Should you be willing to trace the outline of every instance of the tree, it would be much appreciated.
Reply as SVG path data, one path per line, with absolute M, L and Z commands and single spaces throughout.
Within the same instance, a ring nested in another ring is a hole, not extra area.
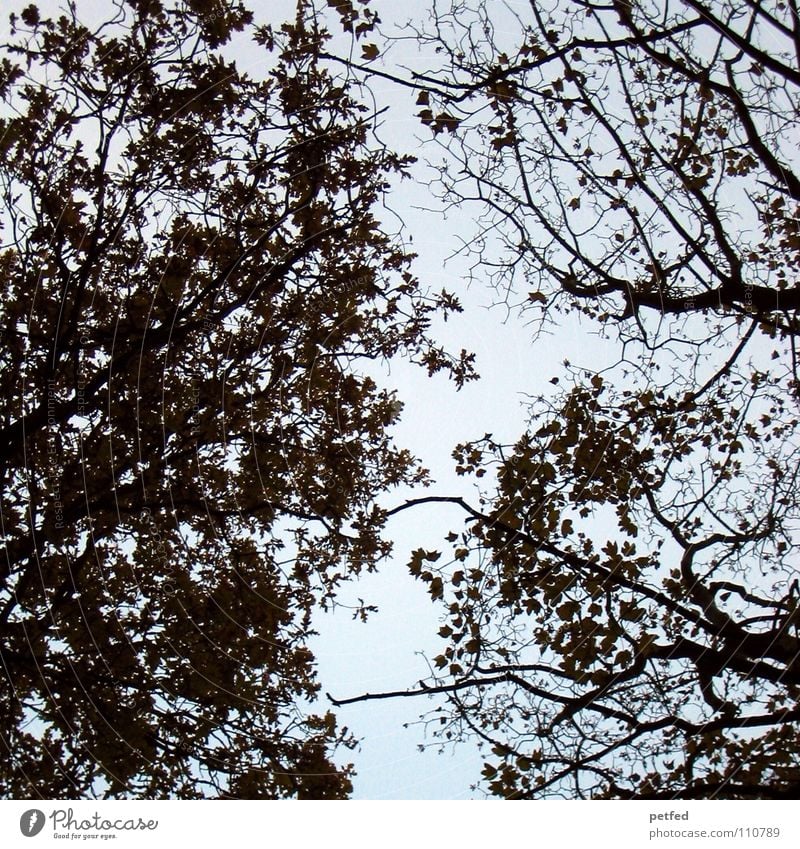
M 724 798 L 796 798 L 800 789 L 800 664 L 797 485 L 800 384 L 797 377 L 799 188 L 793 144 L 798 115 L 800 20 L 793 2 L 577 3 L 531 4 L 514 37 L 486 3 L 433 4 L 430 28 L 414 32 L 444 64 L 395 79 L 419 89 L 420 116 L 446 151 L 439 177 L 446 201 L 477 204 L 482 234 L 472 242 L 476 275 L 491 275 L 528 316 L 537 309 L 541 329 L 574 311 L 598 321 L 604 335 L 621 342 L 617 362 L 601 372 L 565 364 L 552 392 L 531 402 L 530 427 L 514 445 L 501 445 L 490 436 L 456 448 L 457 472 L 496 481 L 475 506 L 470 498 L 415 498 L 397 511 L 441 499 L 464 509 L 467 529 L 449 534 L 454 556 L 445 564 L 439 551 L 416 550 L 409 566 L 443 608 L 443 651 L 432 662 L 432 677 L 414 689 L 378 697 L 444 694 L 448 703 L 425 717 L 443 741 L 477 738 L 492 750 L 483 773 L 487 790 L 503 797 Z
M 432 660 L 433 677 L 415 689 L 376 697 L 446 694 L 447 703 L 424 718 L 443 741 L 477 738 L 492 749 L 483 772 L 489 792 L 508 798 L 570 797 L 653 798 L 796 798 L 800 787 L 800 592 L 798 588 L 798 400 L 765 372 L 753 370 L 746 381 L 735 372 L 696 392 L 616 390 L 597 375 L 574 374 L 574 384 L 549 403 L 538 402 L 531 428 L 512 446 L 499 445 L 489 437 L 456 449 L 461 474 L 495 472 L 498 487 L 475 507 L 460 497 L 419 498 L 395 510 L 448 500 L 465 510 L 467 529 L 447 535 L 454 549 L 447 563 L 439 551 L 416 550 L 409 567 L 443 609 L 443 651 Z M 361 695 L 335 704 L 375 698 Z
M 256 27 L 242 4 L 215 0 L 115 0 L 106 17 L 90 23 L 73 3 L 53 18 L 32 4 L 12 17 L 0 64 L 2 180 L 2 528 L 4 547 L 0 604 L 3 763 L 0 785 L 5 796 L 80 797 L 342 797 L 350 791 L 350 768 L 333 762 L 334 747 L 353 742 L 332 716 L 308 713 L 318 686 L 307 641 L 314 605 L 331 600 L 339 582 L 377 562 L 388 550 L 371 503 L 378 492 L 424 476 L 410 455 L 394 446 L 385 429 L 400 414 L 397 400 L 358 371 L 359 362 L 403 354 L 465 380 L 470 360 L 449 358 L 425 335 L 432 312 L 458 308 L 451 296 L 426 297 L 407 268 L 411 258 L 382 228 L 374 213 L 393 175 L 403 174 L 409 162 L 372 141 L 376 117 L 319 58 L 328 34 L 314 6 L 300 0 L 294 22 Z M 233 46 L 247 45 L 265 60 L 263 79 L 245 74 L 232 59 Z M 375 24 L 369 12 L 338 10 L 360 36 Z
M 556 308 L 578 309 L 604 322 L 618 322 L 650 343 L 664 326 L 687 333 L 686 315 L 702 312 L 710 325 L 729 325 L 756 316 L 776 332 L 797 336 L 800 177 L 796 174 L 795 138 L 800 80 L 797 13 L 793 3 L 750 0 L 608 3 L 579 0 L 566 4 L 530 4 L 528 11 L 503 16 L 483 2 L 432 3 L 432 26 L 415 33 L 424 45 L 432 45 L 441 64 L 403 80 L 419 89 L 420 119 L 431 127 L 456 163 L 442 166 L 439 183 L 448 203 L 471 203 L 481 217 L 481 236 L 470 243 L 480 277 L 492 271 L 497 284 L 532 301 L 552 322 Z

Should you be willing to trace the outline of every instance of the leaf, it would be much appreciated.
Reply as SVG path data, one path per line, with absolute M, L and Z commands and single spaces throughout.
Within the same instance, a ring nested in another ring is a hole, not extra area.
M 560 605 L 555 611 L 561 620 L 566 621 L 571 620 L 574 616 L 580 612 L 580 604 L 575 601 L 567 601 Z
M 372 61 L 378 57 L 380 52 L 378 47 L 372 43 L 366 43 L 362 45 L 362 58 L 368 61 Z
M 432 125 L 433 131 L 437 134 L 442 131 L 446 131 L 451 133 L 455 131 L 461 122 L 461 119 L 447 112 L 443 112 L 436 115 Z
M 26 26 L 31 27 L 35 27 L 40 21 L 40 14 L 38 9 L 33 3 L 22 10 L 21 17 Z

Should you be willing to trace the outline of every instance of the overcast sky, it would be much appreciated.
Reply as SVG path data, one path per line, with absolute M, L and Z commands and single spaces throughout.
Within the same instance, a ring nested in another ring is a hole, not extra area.
M 451 453 L 456 444 L 491 432 L 498 441 L 514 442 L 525 429 L 525 397 L 545 392 L 565 357 L 577 364 L 590 358 L 595 367 L 602 354 L 598 340 L 572 318 L 532 346 L 533 329 L 499 302 L 499 295 L 478 279 L 467 289 L 468 258 L 454 254 L 462 243 L 474 236 L 473 209 L 450 210 L 445 218 L 428 185 L 431 173 L 423 161 L 439 162 L 444 154 L 415 116 L 414 95 L 383 81 L 373 81 L 369 86 L 379 106 L 391 105 L 381 124 L 380 136 L 398 151 L 417 154 L 416 180 L 398 183 L 389 200 L 394 211 L 404 220 L 405 232 L 419 256 L 413 269 L 422 283 L 438 291 L 443 287 L 459 296 L 465 311 L 436 327 L 435 337 L 453 350 L 467 349 L 475 353 L 481 379 L 458 391 L 443 375 L 428 378 L 424 370 L 400 361 L 378 377 L 406 403 L 401 420 L 394 430 L 398 444 L 411 450 L 430 469 L 436 482 L 428 491 L 400 492 L 381 501 L 390 506 L 421 495 L 459 495 L 476 504 L 471 482 L 455 475 Z M 341 598 L 361 599 L 380 608 L 366 625 L 352 620 L 345 610 L 317 619 L 320 635 L 313 644 L 324 689 L 339 697 L 414 687 L 430 671 L 424 657 L 439 654 L 445 642 L 436 635 L 438 614 L 425 585 L 409 576 L 406 565 L 413 548 L 443 549 L 446 532 L 463 529 L 464 513 L 448 505 L 424 505 L 391 518 L 388 530 L 395 541 L 395 555 L 379 573 L 343 588 Z M 474 797 L 469 785 L 479 778 L 482 760 L 474 744 L 461 744 L 438 754 L 438 746 L 419 724 L 403 729 L 438 703 L 429 697 L 363 703 L 337 708 L 338 716 L 364 743 L 352 756 L 358 773 L 354 786 L 357 799 L 453 799 Z M 401 4 L 373 3 L 388 26 L 391 15 L 422 16 L 428 4 L 422 0 Z M 391 53 L 393 63 L 418 64 L 420 57 Z M 347 53 L 348 41 L 337 37 L 330 52 Z

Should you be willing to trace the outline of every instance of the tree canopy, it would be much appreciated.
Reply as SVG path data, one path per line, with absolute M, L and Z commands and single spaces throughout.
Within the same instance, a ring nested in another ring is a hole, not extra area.
M 730 377 L 702 393 L 672 394 L 615 390 L 596 375 L 537 405 L 531 427 L 515 445 L 501 446 L 488 437 L 456 450 L 463 474 L 493 474 L 498 484 L 476 506 L 461 498 L 450 499 L 464 509 L 468 529 L 450 534 L 452 557 L 419 548 L 409 566 L 444 609 L 443 650 L 432 661 L 438 673 L 411 694 L 447 693 L 450 702 L 427 718 L 444 741 L 478 736 L 492 750 L 483 772 L 489 792 L 509 798 L 560 796 L 628 798 L 797 798 L 800 645 L 796 531 L 798 515 L 798 450 L 796 397 L 787 398 L 764 373 L 754 372 L 751 382 Z
M 12 15 L 0 62 L 2 336 L 2 566 L 0 624 L 3 680 L 1 793 L 6 796 L 77 797 L 344 797 L 350 790 L 350 767 L 332 759 L 335 747 L 354 743 L 329 712 L 316 716 L 307 707 L 319 688 L 308 642 L 311 612 L 351 573 L 371 568 L 388 549 L 372 507 L 376 493 L 423 476 L 412 456 L 394 446 L 385 429 L 400 414 L 397 399 L 359 371 L 358 363 L 402 354 L 463 381 L 470 361 L 449 358 L 426 337 L 432 312 L 458 308 L 451 296 L 425 296 L 407 267 L 411 258 L 375 216 L 391 180 L 409 164 L 373 139 L 376 113 L 358 100 L 344 76 L 325 69 L 318 59 L 328 35 L 312 5 L 300 0 L 294 21 L 257 27 L 244 5 L 210 0 L 119 0 L 94 13 L 71 5 L 54 17 L 32 4 Z M 254 72 L 241 70 L 231 56 L 246 42 L 264 59 Z M 346 21 L 370 29 L 372 16 L 353 13 Z
M 446 500 L 463 508 L 467 529 L 451 531 L 452 558 L 422 548 L 414 552 L 409 567 L 443 609 L 442 652 L 433 658 L 434 676 L 395 696 L 446 694 L 447 704 L 424 717 L 442 741 L 478 739 L 488 750 L 481 786 L 504 798 L 795 798 L 800 790 L 797 448 L 800 392 L 796 346 L 800 305 L 797 154 L 800 22 L 793 2 L 594 2 L 579 0 L 501 10 L 485 2 L 432 3 L 429 21 L 408 25 L 430 62 L 407 71 L 391 65 L 391 38 L 382 75 L 417 90 L 418 116 L 443 151 L 435 182 L 445 203 L 471 206 L 479 224 L 464 248 L 474 259 L 473 280 L 491 281 L 535 326 L 538 346 L 572 313 L 589 319 L 617 352 L 604 369 L 551 362 L 553 390 L 530 401 L 530 426 L 515 444 L 500 444 L 491 434 L 456 448 L 457 473 L 475 479 L 474 495 L 413 499 L 398 510 Z
M 414 31 L 422 46 L 434 47 L 438 63 L 404 80 L 419 88 L 419 118 L 437 133 L 457 164 L 443 166 L 439 182 L 446 201 L 473 205 L 484 234 L 471 243 L 476 272 L 540 306 L 553 322 L 558 308 L 578 309 L 603 321 L 625 322 L 648 342 L 656 332 L 645 314 L 656 313 L 668 327 L 686 329 L 668 318 L 700 311 L 710 321 L 756 315 L 780 332 L 796 334 L 800 183 L 796 158 L 798 35 L 797 13 L 793 3 L 744 0 L 598 3 L 586 0 L 563 3 L 531 3 L 525 10 L 500 12 L 492 3 L 461 1 L 432 4 L 430 24 Z
M 407 566 L 441 610 L 441 651 L 431 658 L 431 678 L 396 693 L 336 695 L 334 706 L 378 698 L 437 695 L 445 701 L 422 717 L 443 743 L 477 739 L 488 751 L 480 787 L 503 798 L 795 798 L 800 792 L 800 576 L 798 568 L 800 178 L 797 155 L 800 19 L 794 0 L 538 1 L 513 9 L 479 0 L 431 0 L 428 17 L 393 35 L 369 2 L 298 0 L 292 21 L 262 23 L 234 0 L 116 0 L 100 18 L 29 5 L 13 14 L 0 51 L 0 245 L 2 338 L 0 655 L 3 673 L 1 793 L 14 797 L 344 798 L 353 773 L 335 752 L 356 742 L 331 711 L 311 707 L 320 689 L 310 645 L 314 611 L 333 603 L 343 582 L 382 563 L 391 553 L 390 516 L 444 502 L 460 507 L 465 521 L 445 536 L 453 555 L 417 547 Z M 528 427 L 511 442 L 486 433 L 453 451 L 463 491 L 390 503 L 387 492 L 429 482 L 421 464 L 389 436 L 404 400 L 365 374 L 364 363 L 404 356 L 460 385 L 474 377 L 471 354 L 449 355 L 433 337 L 433 320 L 461 309 L 453 293 L 431 294 L 412 274 L 413 256 L 381 221 L 383 202 L 413 160 L 381 142 L 374 79 L 413 91 L 420 128 L 441 156 L 429 185 L 444 203 L 474 212 L 475 230 L 462 236 L 474 283 L 496 292 L 532 326 L 534 362 L 552 376 L 548 390 L 530 393 Z M 561 363 L 547 362 L 546 338 L 577 319 L 603 340 Z M 325 21 L 361 48 L 338 56 Z M 421 48 L 409 69 L 393 61 L 397 43 Z M 238 62 L 243 46 L 263 61 L 245 71 Z

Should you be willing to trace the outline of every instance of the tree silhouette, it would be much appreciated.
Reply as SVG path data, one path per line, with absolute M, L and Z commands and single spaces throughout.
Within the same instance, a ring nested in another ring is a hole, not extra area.
M 431 25 L 414 33 L 424 46 L 434 46 L 438 64 L 401 80 L 419 89 L 420 119 L 431 127 L 458 165 L 443 164 L 439 183 L 447 202 L 471 204 L 480 218 L 480 236 L 470 243 L 477 276 L 493 275 L 497 285 L 531 301 L 552 322 L 560 309 L 577 309 L 604 322 L 621 322 L 647 341 L 656 335 L 652 314 L 672 328 L 686 314 L 701 313 L 719 325 L 757 315 L 776 332 L 797 334 L 800 178 L 796 172 L 795 132 L 800 81 L 797 13 L 792 3 L 728 0 L 710 3 L 688 0 L 673 4 L 576 1 L 549 6 L 537 3 L 503 18 L 486 2 L 433 3 Z
M 439 551 L 416 550 L 409 568 L 443 607 L 443 650 L 432 662 L 432 678 L 413 690 L 335 700 L 336 704 L 397 696 L 447 694 L 447 703 L 424 718 L 443 741 L 476 738 L 492 748 L 483 773 L 489 792 L 508 798 L 566 797 L 661 798 L 795 798 L 800 788 L 800 593 L 798 589 L 798 398 L 765 372 L 753 370 L 746 381 L 735 372 L 693 393 L 616 390 L 597 375 L 574 374 L 574 384 L 550 402 L 538 401 L 530 428 L 515 445 L 501 446 L 488 437 L 456 449 L 461 474 L 494 474 L 498 485 L 475 507 L 460 497 L 419 498 L 398 507 L 395 512 L 440 500 L 456 503 L 465 511 L 466 530 L 449 534 L 454 553 L 447 563 Z
M 395 399 L 358 371 L 358 362 L 404 353 L 432 370 L 447 369 L 460 381 L 469 375 L 469 358 L 449 359 L 425 335 L 432 312 L 458 308 L 452 297 L 424 297 L 407 268 L 411 257 L 380 226 L 374 212 L 391 179 L 409 164 L 372 139 L 376 117 L 319 58 L 328 35 L 311 4 L 299 1 L 296 19 L 278 28 L 254 26 L 251 13 L 234 1 L 115 0 L 98 20 L 83 19 L 73 5 L 51 18 L 32 4 L 13 16 L 0 61 L 2 180 L 2 516 L 3 551 L 0 602 L 2 677 L 2 795 L 55 797 L 343 797 L 350 789 L 350 768 L 332 761 L 334 747 L 353 743 L 331 714 L 311 715 L 308 705 L 318 690 L 308 640 L 311 610 L 353 572 L 368 569 L 389 550 L 371 505 L 376 493 L 423 475 L 408 453 L 394 447 L 385 429 L 400 413 Z M 242 71 L 231 56 L 246 43 L 262 58 L 254 73 Z M 353 10 L 345 22 L 368 33 L 374 18 Z
M 619 343 L 616 363 L 588 370 L 565 363 L 551 393 L 531 401 L 530 427 L 514 445 L 499 444 L 491 435 L 456 448 L 457 472 L 497 482 L 478 497 L 416 498 L 390 512 L 446 500 L 463 508 L 468 527 L 447 536 L 455 549 L 448 563 L 439 551 L 416 550 L 409 566 L 443 608 L 443 652 L 432 660 L 432 677 L 412 690 L 334 700 L 336 704 L 375 698 L 445 694 L 447 703 L 424 717 L 443 741 L 476 738 L 491 749 L 482 786 L 502 797 L 729 798 L 796 798 L 800 790 L 800 651 L 797 554 L 798 383 L 798 178 L 796 173 L 800 24 L 794 3 L 728 0 L 712 3 L 576 2 L 502 12 L 483 2 L 433 3 L 430 24 L 412 32 L 438 64 L 413 72 L 375 71 L 418 90 L 419 116 L 446 151 L 438 180 L 446 202 L 471 205 L 480 214 L 478 236 L 466 246 L 475 257 L 474 275 L 492 279 L 541 331 L 555 328 L 568 312 L 590 317 L 604 336 Z

